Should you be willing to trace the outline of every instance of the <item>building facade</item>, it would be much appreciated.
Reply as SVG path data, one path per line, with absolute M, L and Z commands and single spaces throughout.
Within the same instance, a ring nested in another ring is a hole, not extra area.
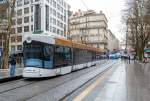
M 115 36 L 109 29 L 107 32 L 108 43 L 107 41 L 108 44 L 107 47 L 109 51 L 109 52 L 113 52 L 114 50 L 118 50 L 119 48 L 119 41 Z
M 106 17 L 104 13 L 101 10 L 100 13 L 96 13 L 96 12 L 92 10 L 86 11 L 85 12 L 80 10 L 77 12 L 72 14 L 72 15 L 69 20 L 70 21 L 69 26 L 70 26 L 69 30 L 70 36 L 73 42 L 86 44 L 90 46 L 97 47 L 95 48 L 100 48 L 101 50 L 106 51 L 107 49 L 107 22 L 108 22 Z
M 16 2 L 14 10 L 15 13 L 13 14 L 12 23 L 12 30 L 10 40 L 10 53 L 16 54 L 16 58 L 17 62 L 19 65 L 19 67 L 21 67 L 23 59 L 22 50 L 23 52 L 23 36 L 29 34 L 39 34 L 50 35 L 54 37 L 64 38 L 65 39 L 67 38 L 68 26 L 68 18 L 70 6 L 63 0 L 16 0 Z M 3 37 L 0 33 L 0 47 L 4 46 L 3 45 Z M 1 6 L 0 7 L 5 5 L 7 3 L 6 0 L 0 0 L 0 2 Z M 0 15 L 2 14 L 1 12 Z M 1 52 L 1 48 L 0 50 Z
M 50 35 L 62 38 L 67 38 L 68 24 L 68 12 L 70 8 L 70 6 L 63 0 L 16 0 L 15 14 L 13 18 L 12 25 L 12 30 L 14 34 L 12 35 L 10 40 L 11 42 L 11 47 L 10 45 L 11 52 L 16 52 L 14 53 L 22 52 L 22 36 L 26 35 L 27 34 L 43 34 Z

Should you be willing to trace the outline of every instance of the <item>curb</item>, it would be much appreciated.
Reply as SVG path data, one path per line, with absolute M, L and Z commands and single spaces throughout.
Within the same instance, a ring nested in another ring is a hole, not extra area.
M 19 76 L 9 77 L 5 77 L 0 79 L 0 83 L 3 83 L 16 80 L 23 78 L 22 75 L 17 75 Z

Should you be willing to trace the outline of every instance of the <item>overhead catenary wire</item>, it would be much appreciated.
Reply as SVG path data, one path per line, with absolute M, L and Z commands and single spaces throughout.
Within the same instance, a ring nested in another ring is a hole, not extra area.
M 85 0 L 81 0 L 82 3 L 88 12 L 89 9 L 85 2 L 83 1 Z
M 86 23 L 85 21 L 86 25 L 86 32 L 87 33 L 83 34 L 84 33 L 82 29 L 82 35 L 81 39 L 82 43 L 86 44 L 86 38 L 84 41 L 83 43 L 83 37 L 82 39 L 83 35 L 85 39 L 85 37 L 86 36 L 87 38 L 87 34 L 89 34 L 88 25 L 88 21 L 87 12 L 85 16 L 86 16 Z M 82 3 L 88 12 L 89 9 L 85 2 L 83 1 L 85 0 L 81 0 Z M 85 34 L 86 34 L 86 35 L 85 35 Z

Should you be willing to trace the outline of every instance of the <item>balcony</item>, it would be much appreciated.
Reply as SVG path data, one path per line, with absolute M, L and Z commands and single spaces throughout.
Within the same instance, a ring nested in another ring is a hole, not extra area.
M 91 44 L 102 44 L 107 45 L 107 40 L 91 40 L 86 38 L 86 40 L 85 38 L 86 43 Z

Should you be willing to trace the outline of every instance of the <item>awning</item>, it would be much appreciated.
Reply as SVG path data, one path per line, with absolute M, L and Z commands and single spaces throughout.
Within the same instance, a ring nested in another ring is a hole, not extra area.
M 150 49 L 145 49 L 144 52 L 150 53 Z

